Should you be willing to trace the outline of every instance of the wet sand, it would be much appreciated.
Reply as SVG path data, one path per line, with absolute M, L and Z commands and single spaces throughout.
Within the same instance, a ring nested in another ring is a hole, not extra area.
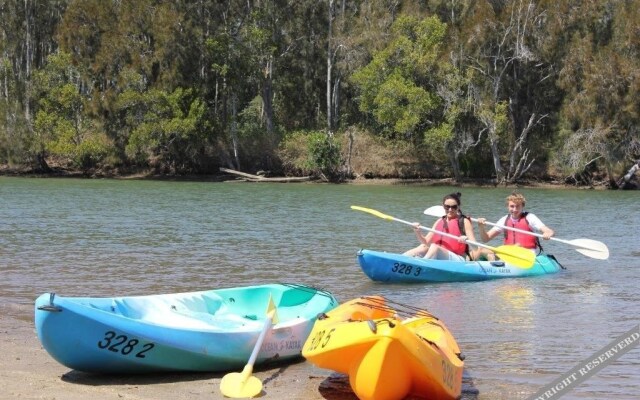
M 16 316 L 15 309 L 0 306 L 0 351 L 2 362 L 0 366 L 0 397 L 8 399 L 48 399 L 71 400 L 104 399 L 134 400 L 225 399 L 219 388 L 220 380 L 226 373 L 185 373 L 117 376 L 88 374 L 69 369 L 55 361 L 42 347 L 37 337 L 32 319 L 25 318 L 23 312 Z M 253 374 L 263 382 L 263 391 L 259 398 L 272 399 L 309 399 L 350 400 L 357 399 L 350 390 L 347 377 L 317 368 L 301 359 L 297 362 L 255 369 Z

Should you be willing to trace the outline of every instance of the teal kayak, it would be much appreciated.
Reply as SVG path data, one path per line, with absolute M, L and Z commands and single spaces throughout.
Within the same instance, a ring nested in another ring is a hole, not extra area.
M 339 303 L 329 292 L 298 284 L 270 284 L 173 294 L 121 297 L 64 297 L 51 293 L 42 294 L 35 302 L 35 324 L 38 337 L 44 348 L 55 360 L 69 368 L 92 373 L 145 373 L 165 371 L 224 371 L 240 369 L 246 364 L 263 329 L 270 297 L 275 305 L 278 321 L 267 334 L 258 355 L 256 365 L 272 360 L 285 360 L 300 357 L 303 345 L 318 315 L 336 307 Z
M 563 268 L 553 255 L 538 254 L 533 267 L 527 269 L 514 266 L 501 261 L 456 261 L 429 259 L 411 257 L 400 254 L 362 249 L 356 255 L 361 268 L 366 275 L 374 281 L 387 282 L 403 282 L 407 283 L 416 282 L 443 282 L 476 281 L 514 277 L 536 276 L 556 273 Z

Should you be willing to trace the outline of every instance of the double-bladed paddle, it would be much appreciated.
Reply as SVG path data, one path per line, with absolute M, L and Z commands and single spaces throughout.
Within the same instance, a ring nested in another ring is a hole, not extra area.
M 504 245 L 497 247 L 493 247 L 469 240 L 465 240 L 466 243 L 479 247 L 487 248 L 495 253 L 500 255 L 501 259 L 507 263 L 520 268 L 527 269 L 532 267 L 535 262 L 535 254 L 530 250 L 517 246 Z M 350 209 L 366 212 L 386 220 L 392 220 L 412 226 L 414 226 L 413 223 L 387 215 L 372 209 L 352 205 Z M 423 230 L 433 232 L 440 235 L 458 239 L 461 237 L 421 226 L 419 228 Z
M 595 259 L 605 260 L 609 258 L 609 249 L 604 243 L 594 240 L 581 238 L 579 239 L 567 240 L 552 237 L 549 239 L 577 247 L 575 250 L 582 254 Z M 538 233 L 522 230 L 517 228 L 500 225 L 493 223 L 485 222 L 485 224 L 525 234 L 541 238 L 544 236 Z M 447 214 L 442 206 L 433 206 L 428 208 L 424 212 L 424 214 L 436 217 L 441 217 Z M 470 218 L 472 221 L 477 222 L 476 218 Z
M 220 390 L 224 396 L 234 398 L 250 398 L 259 395 L 262 391 L 263 384 L 257 377 L 252 376 L 253 366 L 266 335 L 271 326 L 278 323 L 275 305 L 270 295 L 267 309 L 265 322 L 248 362 L 241 373 L 230 373 L 225 375 L 220 382 Z

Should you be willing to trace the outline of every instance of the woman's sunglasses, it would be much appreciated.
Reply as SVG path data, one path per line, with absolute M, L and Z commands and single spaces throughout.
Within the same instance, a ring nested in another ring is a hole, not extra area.
M 447 204 L 443 205 L 444 209 L 446 210 L 453 209 L 451 210 L 456 210 L 458 209 L 458 205 L 445 205 Z

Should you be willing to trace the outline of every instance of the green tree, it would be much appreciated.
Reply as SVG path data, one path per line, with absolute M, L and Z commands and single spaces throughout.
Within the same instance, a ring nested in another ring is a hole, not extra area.
M 132 91 L 124 92 L 118 99 L 117 108 L 127 121 L 131 131 L 126 149 L 127 156 L 140 164 L 150 166 L 159 172 L 175 174 L 179 173 L 198 172 L 198 157 L 202 150 L 201 145 L 207 127 L 205 108 L 201 100 L 195 96 L 192 90 L 184 90 L 179 88 L 170 93 L 158 90 L 150 90 L 143 93 Z
M 369 64 L 355 72 L 351 78 L 359 90 L 360 110 L 373 116 L 376 122 L 389 137 L 409 139 L 415 142 L 421 141 L 425 132 L 429 133 L 429 128 L 438 126 L 442 121 L 439 108 L 442 102 L 435 92 L 439 65 L 438 56 L 447 27 L 434 16 L 423 19 L 402 15 L 392 24 L 392 38 L 384 49 L 376 53 Z
M 337 181 L 341 179 L 340 167 L 342 162 L 340 146 L 334 139 L 334 135 L 327 135 L 326 132 L 318 131 L 295 131 L 286 135 L 284 140 L 281 142 L 279 150 L 285 162 L 285 168 L 291 171 L 297 171 L 307 174 L 311 174 L 323 176 L 327 180 Z
M 49 56 L 46 66 L 34 74 L 34 91 L 38 101 L 38 105 L 34 125 L 34 134 L 30 149 L 44 170 L 48 169 L 47 158 L 50 155 L 69 161 L 73 166 L 85 169 L 94 167 L 106 157 L 111 150 L 111 143 L 95 121 L 89 118 L 84 109 L 87 100 L 80 92 L 78 71 L 72 66 L 70 54 L 62 52 Z

